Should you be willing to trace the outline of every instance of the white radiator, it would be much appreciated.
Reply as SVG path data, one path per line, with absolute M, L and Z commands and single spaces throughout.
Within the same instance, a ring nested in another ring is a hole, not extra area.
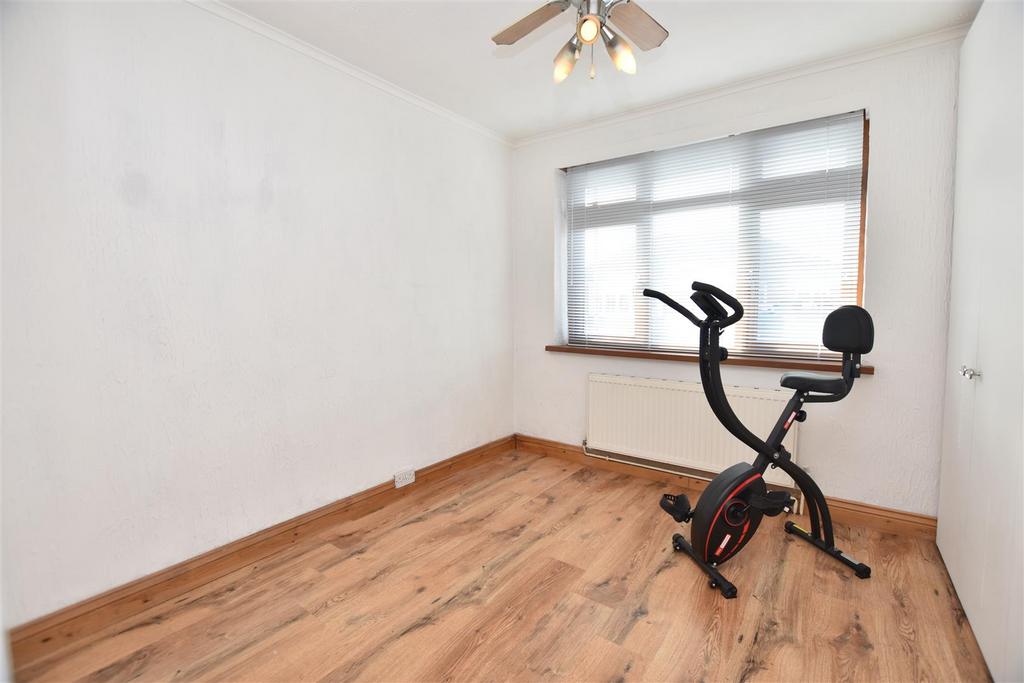
M 700 383 L 590 373 L 588 383 L 588 412 L 587 451 L 602 451 L 601 455 L 623 455 L 714 474 L 738 462 L 753 462 L 756 453 L 732 436 L 716 418 L 707 402 Z M 727 395 L 736 415 L 759 438 L 766 439 L 793 393 L 789 391 L 735 387 L 726 387 Z M 798 423 L 794 422 L 784 442 L 796 462 L 798 454 Z M 792 487 L 793 481 L 779 469 L 769 469 L 765 476 L 766 481 Z

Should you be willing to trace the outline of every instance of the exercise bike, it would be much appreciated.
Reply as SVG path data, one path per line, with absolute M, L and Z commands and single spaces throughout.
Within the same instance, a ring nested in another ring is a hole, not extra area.
M 855 305 L 842 306 L 828 315 L 823 326 L 823 345 L 843 354 L 841 376 L 803 372 L 784 373 L 779 384 L 795 391 L 766 441 L 757 437 L 738 419 L 727 399 L 721 376 L 721 362 L 728 358 L 728 351 L 718 343 L 723 330 L 741 320 L 745 310 L 734 297 L 711 285 L 693 281 L 691 299 L 707 316 L 702 320 L 684 306 L 659 291 L 644 289 L 642 295 L 662 301 L 700 329 L 699 364 L 703 390 L 715 415 L 730 433 L 757 453 L 753 464 L 739 463 L 726 469 L 712 479 L 692 510 L 686 494 L 664 495 L 659 505 L 678 523 L 690 522 L 690 540 L 677 533 L 672 537 L 674 550 L 687 554 L 710 577 L 709 586 L 718 589 L 725 598 L 735 598 L 738 590 L 717 569 L 734 556 L 751 540 L 763 517 L 792 512 L 796 503 L 787 490 L 769 491 L 762 476 L 769 467 L 781 469 L 791 477 L 803 495 L 811 527 L 810 532 L 787 520 L 785 531 L 800 538 L 852 569 L 858 578 L 865 579 L 871 575 L 870 567 L 854 560 L 835 547 L 832 522 L 825 496 L 809 474 L 794 463 L 782 443 L 792 423 L 806 420 L 805 403 L 836 402 L 847 396 L 860 372 L 861 355 L 869 352 L 873 345 L 873 322 L 867 311 Z

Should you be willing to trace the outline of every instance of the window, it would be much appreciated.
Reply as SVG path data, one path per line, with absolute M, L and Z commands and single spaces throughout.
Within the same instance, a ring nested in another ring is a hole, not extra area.
M 735 356 L 818 360 L 838 356 L 820 345 L 824 317 L 840 305 L 858 303 L 861 277 L 865 126 L 863 111 L 571 168 L 566 171 L 568 226 L 568 328 L 570 345 L 661 351 L 693 352 L 698 346 L 697 329 L 670 309 L 640 294 L 644 286 L 661 290 L 685 302 L 693 280 L 707 281 L 734 294 L 745 304 L 745 317 L 723 334 L 723 342 Z

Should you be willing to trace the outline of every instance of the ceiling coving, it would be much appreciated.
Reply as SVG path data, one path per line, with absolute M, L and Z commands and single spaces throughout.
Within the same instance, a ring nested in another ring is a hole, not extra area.
M 608 25 L 609 20 L 642 50 L 650 50 L 660 46 L 668 36 L 668 31 L 632 0 L 553 0 L 492 37 L 496 45 L 511 45 L 563 12 L 571 6 L 577 9 L 576 32 L 555 56 L 553 77 L 556 84 L 565 80 L 573 70 L 584 49 L 590 47 L 590 79 L 597 74 L 593 56 L 594 44 L 601 38 L 613 63 L 618 70 L 631 75 L 636 73 L 637 63 L 632 47 Z

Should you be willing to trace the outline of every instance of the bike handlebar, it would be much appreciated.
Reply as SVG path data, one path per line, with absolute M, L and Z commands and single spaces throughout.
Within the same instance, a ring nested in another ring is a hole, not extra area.
M 742 318 L 744 314 L 744 310 L 742 304 L 732 296 L 715 286 L 697 281 L 694 281 L 691 286 L 695 291 L 707 293 L 715 297 L 733 310 L 732 314 L 722 321 L 723 328 L 733 324 Z
M 645 288 L 642 292 L 643 296 L 658 299 L 684 316 L 694 324 L 700 326 L 701 322 L 692 312 L 668 296 L 659 291 Z
M 735 298 L 718 288 L 708 284 L 695 281 L 691 284 L 694 292 L 691 298 L 705 313 L 710 318 L 719 318 L 719 327 L 725 328 L 741 319 L 744 313 L 742 305 Z M 663 293 L 655 290 L 645 288 L 642 292 L 643 296 L 658 299 L 687 318 L 694 325 L 700 326 L 703 322 L 687 308 Z M 731 315 L 721 306 L 720 301 L 733 311 Z

